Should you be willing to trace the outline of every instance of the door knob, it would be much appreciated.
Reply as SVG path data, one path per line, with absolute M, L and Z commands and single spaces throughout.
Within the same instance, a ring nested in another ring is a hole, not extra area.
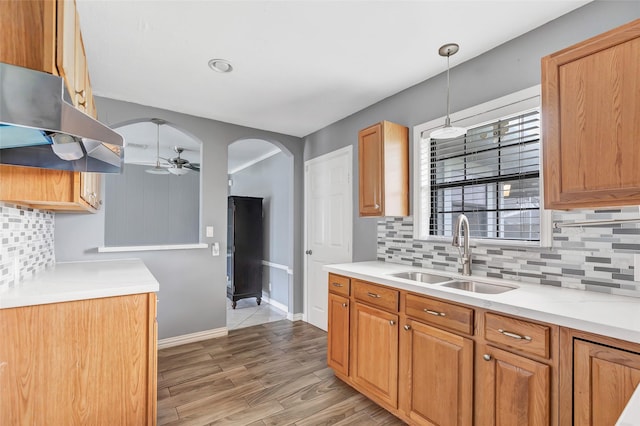
M 305 253 L 307 255 L 312 255 L 312 250 L 306 250 Z

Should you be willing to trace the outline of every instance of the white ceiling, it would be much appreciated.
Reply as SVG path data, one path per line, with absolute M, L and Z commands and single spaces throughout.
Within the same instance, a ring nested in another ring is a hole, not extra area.
M 232 174 L 237 172 L 258 162 L 268 158 L 280 152 L 280 148 L 269 142 L 258 139 L 247 139 L 237 141 L 229 145 L 228 150 L 228 174 Z
M 307 135 L 391 95 L 444 71 L 447 62 L 436 52 L 446 42 L 460 43 L 460 52 L 451 58 L 452 67 L 585 4 L 587 0 L 473 1 L 328 1 L 314 0 L 278 1 L 76 0 L 94 94 L 300 137 Z M 229 74 L 215 73 L 206 66 L 210 58 L 225 58 L 232 62 L 235 70 Z

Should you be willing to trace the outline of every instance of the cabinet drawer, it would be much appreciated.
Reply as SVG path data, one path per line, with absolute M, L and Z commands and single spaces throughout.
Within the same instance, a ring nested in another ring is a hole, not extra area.
M 350 279 L 346 277 L 341 276 L 330 273 L 329 276 L 329 291 L 338 294 L 349 297 L 350 293 Z
M 395 290 L 364 282 L 362 281 L 354 280 L 354 293 L 356 300 L 358 300 L 384 309 L 390 311 L 397 312 L 399 303 L 399 292 Z
M 491 313 L 485 313 L 485 340 L 505 345 L 520 351 L 545 358 L 550 358 L 550 327 L 504 316 Z
M 468 334 L 473 334 L 473 321 L 474 313 L 473 309 L 468 308 L 429 298 L 410 294 L 406 294 L 406 314 L 410 316 L 424 321 L 428 323 L 445 327 L 449 329 Z

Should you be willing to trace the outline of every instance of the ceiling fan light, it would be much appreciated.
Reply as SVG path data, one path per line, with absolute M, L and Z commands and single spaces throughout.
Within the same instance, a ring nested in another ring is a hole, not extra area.
M 148 169 L 145 170 L 146 173 L 158 175 L 165 175 L 169 174 L 169 171 L 165 168 L 162 167 L 158 165 L 152 168 Z
M 188 169 L 181 167 L 172 167 L 168 169 L 169 174 L 170 173 L 179 176 L 184 175 L 188 173 Z

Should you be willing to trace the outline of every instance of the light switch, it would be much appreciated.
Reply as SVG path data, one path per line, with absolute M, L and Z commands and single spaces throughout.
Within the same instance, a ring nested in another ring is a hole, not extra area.
M 219 256 L 220 253 L 219 244 L 220 243 L 216 242 L 212 244 L 212 256 Z
M 212 226 L 206 226 L 206 237 L 214 237 L 214 227 Z

